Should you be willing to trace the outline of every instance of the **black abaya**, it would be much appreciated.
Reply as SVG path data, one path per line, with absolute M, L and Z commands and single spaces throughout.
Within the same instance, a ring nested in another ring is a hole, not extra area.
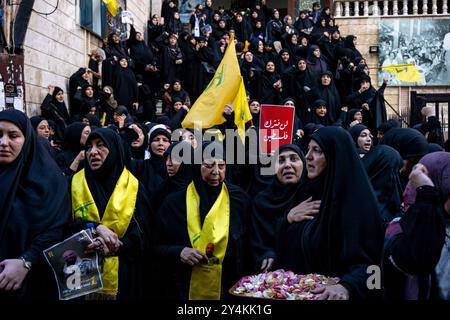
M 265 190 L 261 192 L 253 199 L 252 217 L 252 244 L 256 266 L 259 267 L 263 259 L 270 258 L 276 259 L 275 249 L 276 237 L 276 229 L 277 221 L 285 217 L 287 212 L 291 207 L 297 193 L 302 186 L 306 171 L 306 165 L 303 154 L 297 145 L 288 144 L 280 147 L 278 153 L 288 150 L 293 151 L 299 155 L 303 163 L 303 171 L 299 181 L 295 184 L 284 185 L 279 182 L 277 176 L 274 176 L 272 182 Z
M 400 170 L 404 164 L 399 153 L 394 149 L 386 145 L 379 145 L 374 148 L 362 158 L 362 161 L 373 187 L 380 206 L 380 213 L 385 224 L 390 222 L 390 221 L 401 213 L 401 209 L 403 189 L 400 178 Z
M 280 260 L 280 267 L 284 268 L 288 267 L 301 274 L 316 273 L 339 277 L 341 285 L 345 287 L 349 292 L 351 299 L 366 299 L 370 294 L 366 284 L 368 266 L 379 264 L 383 243 L 383 230 L 375 195 L 350 136 L 343 128 L 325 127 L 316 131 L 310 138 L 318 143 L 324 154 L 327 161 L 326 167 L 320 175 L 309 183 L 309 190 L 302 193 L 296 205 L 311 196 L 322 201 L 318 215 L 312 220 L 290 224 L 284 218 L 277 232 L 279 236 L 277 255 Z
M 140 182 L 139 184 L 135 208 L 132 219 L 124 235 L 120 240 L 123 244 L 118 250 L 117 255 L 119 258 L 119 279 L 118 294 L 117 298 L 126 300 L 133 299 L 142 299 L 150 294 L 147 281 L 146 274 L 148 265 L 145 264 L 145 257 L 150 251 L 152 233 L 150 231 L 150 224 L 153 218 L 153 212 L 146 194 L 146 190 Z M 100 138 L 106 145 L 109 152 L 102 166 L 94 172 L 88 165 L 85 169 L 85 177 L 101 219 L 105 212 L 107 205 L 126 164 L 126 154 L 123 143 L 119 135 L 109 128 L 102 128 L 92 132 L 87 141 L 87 145 L 95 138 Z M 72 224 L 71 228 L 73 232 L 77 232 L 85 228 L 88 221 L 83 221 L 77 218 Z
M 44 290 L 45 285 L 34 281 L 48 280 L 44 275 L 43 270 L 49 270 L 43 258 L 42 251 L 62 240 L 62 228 L 67 222 L 70 216 L 70 204 L 67 192 L 67 182 L 43 144 L 39 143 L 30 122 L 23 112 L 11 109 L 0 112 L 0 121 L 8 121 L 19 127 L 25 137 L 25 141 L 20 153 L 13 163 L 0 165 L 0 261 L 7 259 L 16 259 L 20 256 L 33 263 L 33 269 L 27 276 L 21 289 L 12 293 L 6 293 L 0 290 L 0 300 L 22 298 L 30 295 L 30 291 L 38 295 L 40 299 L 45 298 L 40 291 Z
M 187 224 L 186 189 L 167 196 L 158 213 L 158 229 L 160 233 L 159 253 L 163 259 L 162 265 L 167 275 L 170 298 L 187 299 L 189 295 L 190 279 L 192 267 L 180 261 L 180 254 L 184 247 L 191 247 L 191 242 L 188 233 Z M 248 244 L 248 224 L 250 199 L 241 189 L 227 182 L 224 182 L 228 190 L 230 199 L 230 218 L 228 244 L 222 266 L 222 296 L 226 296 L 228 289 L 248 272 L 248 261 L 249 257 Z M 215 187 L 210 186 L 202 180 L 199 165 L 194 168 L 194 183 L 200 198 L 200 214 L 201 224 L 218 197 L 223 184 Z

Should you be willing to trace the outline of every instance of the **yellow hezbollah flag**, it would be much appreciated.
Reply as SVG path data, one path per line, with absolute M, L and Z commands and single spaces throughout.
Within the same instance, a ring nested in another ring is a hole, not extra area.
M 244 85 L 241 76 L 235 48 L 234 37 L 231 37 L 230 43 L 220 64 L 213 78 L 207 87 L 196 101 L 182 123 L 182 128 L 209 128 L 224 123 L 225 119 L 222 115 L 224 108 L 226 104 L 232 104 L 235 110 L 235 122 L 238 128 L 243 128 L 242 122 L 251 119 L 249 108 Z
M 252 119 L 252 116 L 249 108 L 244 82 L 241 76 L 238 92 L 232 104 L 234 108 L 234 120 L 237 127 L 238 131 L 240 137 L 243 142 L 245 141 L 245 124 Z
M 117 14 L 117 0 L 104 0 L 102 1 L 106 4 L 108 12 L 113 16 L 115 17 Z
M 401 65 L 383 66 L 382 69 L 386 70 L 393 75 L 403 82 L 424 82 L 424 80 L 417 67 L 411 64 L 403 64 Z

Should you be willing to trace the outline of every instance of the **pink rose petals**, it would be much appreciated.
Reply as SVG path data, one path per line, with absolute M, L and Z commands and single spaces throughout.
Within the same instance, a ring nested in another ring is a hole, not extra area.
M 311 293 L 311 291 L 321 286 L 337 284 L 340 278 L 333 278 L 322 275 L 316 274 L 298 275 L 291 271 L 280 270 L 244 277 L 235 285 L 231 291 L 234 295 L 258 298 L 286 300 L 316 300 L 318 295 Z

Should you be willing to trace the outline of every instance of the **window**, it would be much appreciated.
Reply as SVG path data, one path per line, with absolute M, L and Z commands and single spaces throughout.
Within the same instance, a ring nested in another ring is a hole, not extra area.
M 107 33 L 107 27 L 106 18 L 107 10 L 106 6 L 102 0 L 80 0 L 80 25 L 84 28 L 99 36 L 104 37 Z

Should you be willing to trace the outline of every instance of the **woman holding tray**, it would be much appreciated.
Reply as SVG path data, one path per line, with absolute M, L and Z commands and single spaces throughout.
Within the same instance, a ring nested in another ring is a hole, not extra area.
M 366 284 L 369 275 L 367 271 L 370 265 L 379 265 L 383 244 L 383 229 L 379 213 L 377 200 L 350 135 L 343 128 L 331 127 L 324 127 L 311 134 L 306 161 L 308 174 L 307 187 L 298 194 L 298 198 L 293 207 L 282 221 L 277 231 L 278 236 L 277 253 L 279 260 L 279 267 L 301 274 L 317 273 L 340 278 L 339 283 L 318 288 L 313 292 L 319 294 L 319 299 L 325 300 L 352 299 L 368 299 L 371 295 Z M 298 219 L 297 216 L 310 215 L 312 209 L 302 206 L 302 201 L 311 197 L 315 200 L 321 200 L 319 211 L 313 219 Z

